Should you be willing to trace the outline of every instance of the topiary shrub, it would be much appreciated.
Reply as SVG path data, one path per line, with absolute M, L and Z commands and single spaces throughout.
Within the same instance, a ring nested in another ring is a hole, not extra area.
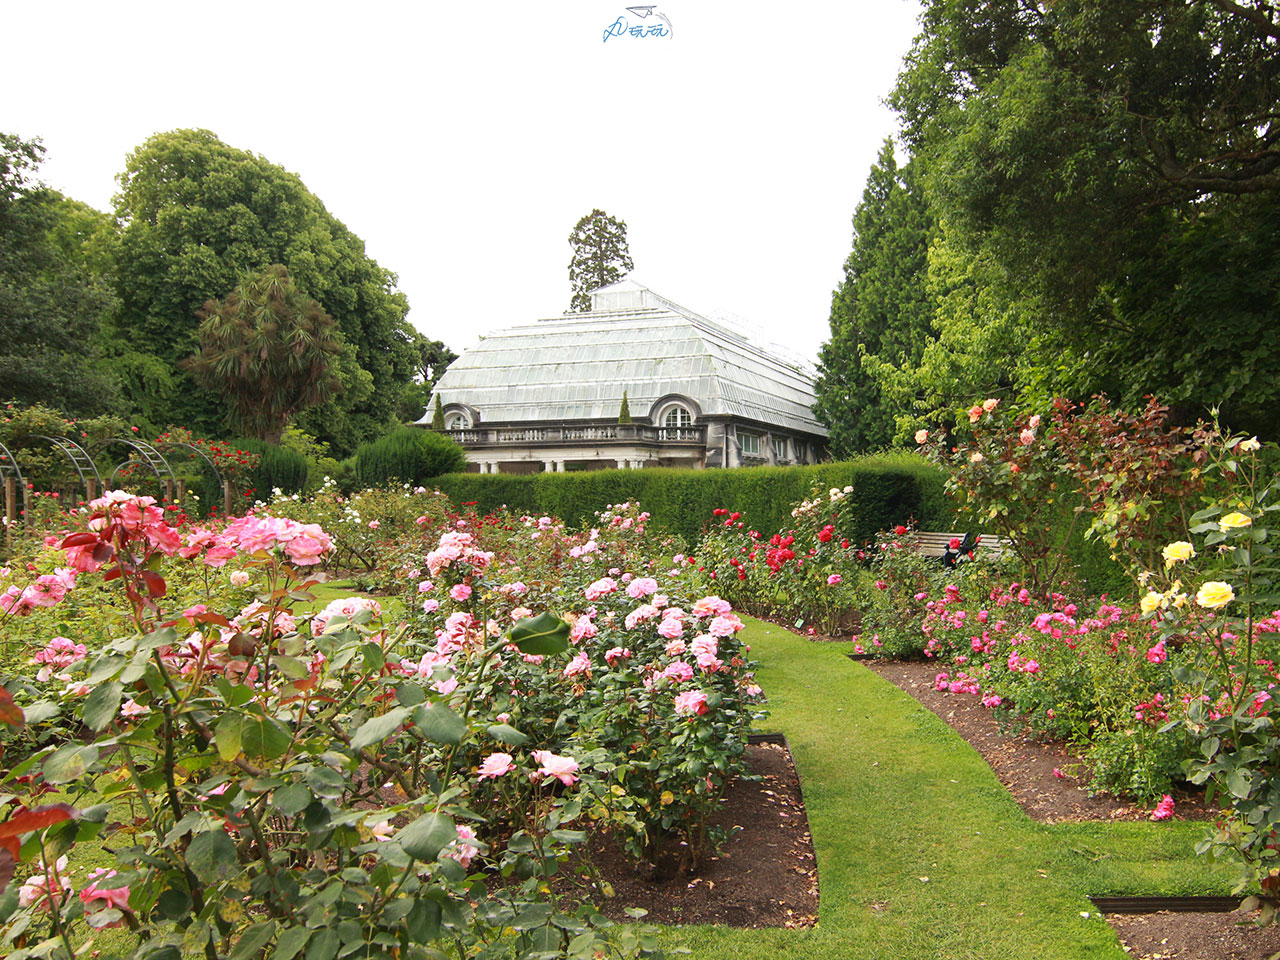
M 252 498 L 269 499 L 273 490 L 279 488 L 285 495 L 302 491 L 306 484 L 308 475 L 308 466 L 306 458 L 295 450 L 252 438 L 245 438 L 234 441 L 236 447 L 259 455 L 260 462 L 257 468 L 248 473 L 244 493 Z
M 438 475 L 465 470 L 466 459 L 462 448 L 449 438 L 440 433 L 413 427 L 401 427 L 371 443 L 362 444 L 356 451 L 355 464 L 356 475 L 360 484 L 367 487 L 385 486 L 394 483 L 408 483 L 419 485 Z

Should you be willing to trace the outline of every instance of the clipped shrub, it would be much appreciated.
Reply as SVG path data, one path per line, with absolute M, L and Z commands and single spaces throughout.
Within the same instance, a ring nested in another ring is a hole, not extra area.
M 308 466 L 306 458 L 295 450 L 252 438 L 246 438 L 233 441 L 239 448 L 258 455 L 260 459 L 258 466 L 247 474 L 244 491 L 247 495 L 261 499 L 268 499 L 274 489 L 278 488 L 285 494 L 300 492 L 306 484 L 308 475 Z
M 363 444 L 356 450 L 355 465 L 356 475 L 361 485 L 372 487 L 401 483 L 420 485 L 442 474 L 458 471 L 464 468 L 466 461 L 464 452 L 453 440 L 439 433 L 414 427 L 401 427 L 370 443 Z

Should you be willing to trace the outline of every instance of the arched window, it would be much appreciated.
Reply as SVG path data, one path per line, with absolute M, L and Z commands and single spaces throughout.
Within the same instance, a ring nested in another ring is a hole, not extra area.
M 445 428 L 450 431 L 463 430 L 468 429 L 471 425 L 465 414 L 456 412 L 448 415 L 445 420 Z
M 691 412 L 685 407 L 678 405 L 673 405 L 665 413 L 662 419 L 662 434 L 661 439 L 665 441 L 696 439 L 691 429 L 693 420 Z
M 692 415 L 686 408 L 679 406 L 673 406 L 666 414 L 664 420 L 664 426 L 676 428 L 692 426 Z

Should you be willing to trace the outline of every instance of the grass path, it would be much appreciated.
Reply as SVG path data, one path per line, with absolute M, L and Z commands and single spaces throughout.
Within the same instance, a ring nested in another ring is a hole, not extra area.
M 765 622 L 749 621 L 743 636 L 762 665 L 758 678 L 768 694 L 771 716 L 763 728 L 786 734 L 801 778 L 818 862 L 821 901 L 818 927 L 808 930 L 744 931 L 713 927 L 682 927 L 677 938 L 700 960 L 775 960 L 779 957 L 842 960 L 937 958 L 941 960 L 1036 960 L 1126 957 L 1108 925 L 1096 916 L 1089 894 L 1227 893 L 1229 874 L 1192 852 L 1203 826 L 1186 822 L 1046 825 L 1029 820 L 979 755 L 938 718 L 897 687 L 847 658 L 849 644 L 815 644 Z

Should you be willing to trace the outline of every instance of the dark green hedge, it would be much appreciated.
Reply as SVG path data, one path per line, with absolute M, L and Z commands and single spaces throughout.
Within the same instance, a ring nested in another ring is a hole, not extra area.
M 854 487 L 843 516 L 857 519 L 852 538 L 861 542 L 871 541 L 876 533 L 910 521 L 923 530 L 959 532 L 953 508 L 944 491 L 945 473 L 910 452 L 871 455 L 857 460 L 811 466 L 717 470 L 646 469 L 637 471 L 613 470 L 561 474 L 509 475 L 452 474 L 435 478 L 434 485 L 457 503 L 475 503 L 482 513 L 504 505 L 519 512 L 560 517 L 572 526 L 587 522 L 594 512 L 610 504 L 637 499 L 658 524 L 694 544 L 717 506 L 741 512 L 748 526 L 768 535 L 791 526 L 790 508 L 817 487 L 824 493 L 832 487 Z M 1056 523 L 1077 573 L 1094 593 L 1107 593 L 1116 598 L 1129 596 L 1134 587 L 1104 545 L 1083 538 L 1089 519 L 1083 516 L 1072 530 L 1072 513 L 1066 510 Z
M 253 438 L 244 438 L 232 442 L 240 449 L 258 454 L 261 459 L 258 467 L 248 475 L 245 486 L 254 491 L 253 498 L 269 501 L 273 489 L 279 487 L 286 495 L 301 491 L 306 484 L 308 469 L 306 459 L 294 450 Z
M 694 543 L 715 508 L 722 507 L 741 512 L 748 526 L 768 535 L 792 525 L 791 505 L 809 496 L 815 486 L 824 492 L 833 487 L 854 487 L 843 515 L 858 518 L 857 539 L 870 541 L 877 531 L 914 519 L 921 529 L 949 529 L 953 513 L 943 491 L 944 474 L 913 454 L 881 454 L 857 460 L 811 466 L 773 467 L 727 470 L 648 469 L 632 471 L 612 470 L 560 474 L 510 475 L 453 474 L 437 478 L 434 485 L 458 503 L 475 502 L 483 512 L 505 505 L 523 513 L 556 515 L 572 525 L 582 524 L 605 505 L 638 499 L 656 523 Z
M 385 486 L 399 482 L 419 485 L 448 472 L 462 469 L 467 461 L 462 448 L 443 434 L 414 427 L 400 427 L 373 442 L 360 444 L 355 455 L 355 472 L 359 482 L 366 486 Z

